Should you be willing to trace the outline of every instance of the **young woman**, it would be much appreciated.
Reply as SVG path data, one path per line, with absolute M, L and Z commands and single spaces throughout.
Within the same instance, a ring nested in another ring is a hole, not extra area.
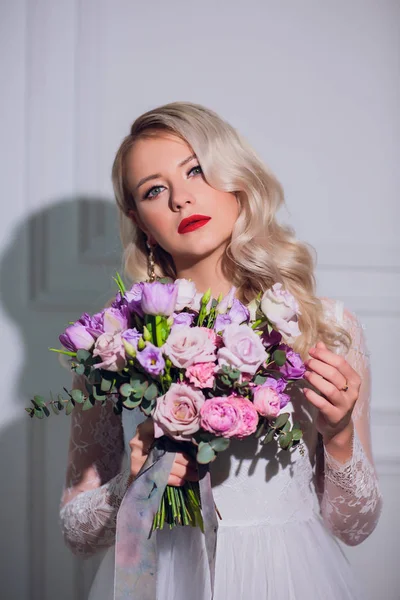
M 176 102 L 151 110 L 137 119 L 119 148 L 113 166 L 113 182 L 119 213 L 125 273 L 132 281 L 147 280 L 148 274 L 192 279 L 201 293 L 210 288 L 214 297 L 228 292 L 233 284 L 241 301 L 249 305 L 258 293 L 279 282 L 296 297 L 300 307 L 299 327 L 302 332 L 293 345 L 306 362 L 306 377 L 325 397 L 310 391 L 298 394 L 286 408 L 304 431 L 303 452 L 277 453 L 271 444 L 259 447 L 256 439 L 237 440 L 211 464 L 213 495 L 222 517 L 218 532 L 214 600 L 321 600 L 348 600 L 363 597 L 336 537 L 349 545 L 359 545 L 374 529 L 381 513 L 382 499 L 372 454 L 370 435 L 370 364 L 362 327 L 357 317 L 336 300 L 316 297 L 312 249 L 296 240 L 292 230 L 277 223 L 276 213 L 284 201 L 282 187 L 237 131 L 213 112 L 197 104 Z M 123 496 L 144 463 L 153 438 L 153 424 L 138 411 L 125 411 L 117 417 L 108 405 L 85 412 L 73 410 L 67 478 L 61 506 L 61 522 L 66 543 L 74 553 L 85 556 L 106 551 L 90 593 L 90 600 L 113 599 L 116 516 Z M 157 531 L 157 600 L 205 600 L 211 598 L 203 539 L 200 529 L 179 527 Z M 198 478 L 195 464 L 185 455 L 177 454 L 168 482 L 177 486 Z M 73 381 L 85 391 L 81 376 Z M 188 226 L 196 220 L 197 228 Z

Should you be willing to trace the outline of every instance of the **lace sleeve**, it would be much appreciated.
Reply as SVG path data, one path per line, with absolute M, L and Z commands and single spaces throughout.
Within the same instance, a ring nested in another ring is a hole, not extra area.
M 89 556 L 115 543 L 116 516 L 121 502 L 126 490 L 130 483 L 130 468 L 121 471 L 124 453 L 123 433 L 121 417 L 114 414 L 111 402 L 105 405 L 97 404 L 91 410 L 81 411 L 81 405 L 77 405 L 71 414 L 71 426 L 66 481 L 60 504 L 60 522 L 64 540 L 73 553 L 82 556 Z M 84 376 L 73 375 L 73 388 L 78 388 L 87 393 Z
M 352 336 L 352 345 L 348 353 L 344 355 L 347 361 L 359 375 L 362 382 L 359 396 L 352 414 L 354 429 L 352 449 L 352 456 L 344 463 L 339 462 L 333 458 L 322 444 L 323 452 L 322 470 L 323 490 L 320 496 L 321 512 L 324 521 L 333 534 L 346 544 L 352 546 L 359 544 L 370 535 L 377 525 L 382 509 L 382 498 L 372 452 L 370 430 L 370 405 L 371 383 L 370 357 L 362 326 L 356 315 L 345 309 L 341 324 Z

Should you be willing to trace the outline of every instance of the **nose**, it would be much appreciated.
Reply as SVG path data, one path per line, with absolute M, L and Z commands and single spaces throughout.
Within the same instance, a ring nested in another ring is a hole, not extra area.
M 181 210 L 187 205 L 195 205 L 196 201 L 194 196 L 188 190 L 183 187 L 182 186 L 179 190 L 175 188 L 172 192 L 170 197 L 171 209 L 176 212 Z

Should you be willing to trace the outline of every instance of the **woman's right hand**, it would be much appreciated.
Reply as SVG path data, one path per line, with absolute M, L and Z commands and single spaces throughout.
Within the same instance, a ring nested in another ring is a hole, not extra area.
M 142 423 L 138 425 L 135 436 L 130 440 L 129 445 L 131 450 L 130 467 L 132 480 L 136 477 L 147 458 L 152 443 L 154 439 L 154 427 L 152 419 L 148 418 Z M 171 470 L 168 481 L 168 485 L 175 486 L 183 486 L 186 481 L 198 481 L 199 479 L 196 461 L 185 453 L 176 453 L 176 457 Z

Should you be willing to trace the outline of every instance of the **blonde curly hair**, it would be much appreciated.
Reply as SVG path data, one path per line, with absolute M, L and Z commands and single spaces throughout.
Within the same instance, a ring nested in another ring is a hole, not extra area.
M 129 211 L 136 211 L 135 201 L 126 181 L 126 157 L 137 139 L 166 134 L 172 134 L 184 140 L 194 150 L 207 183 L 215 189 L 235 193 L 240 207 L 240 212 L 224 255 L 223 268 L 231 281 L 238 288 L 237 295 L 245 303 L 249 303 L 259 292 L 263 292 L 277 282 L 281 282 L 285 289 L 293 294 L 300 306 L 299 326 L 302 333 L 295 340 L 293 347 L 304 359 L 308 356 L 308 349 L 320 339 L 332 350 L 342 346 L 348 351 L 351 344 L 351 337 L 345 329 L 326 318 L 323 303 L 315 294 L 316 284 L 314 272 L 316 257 L 315 249 L 308 244 L 298 241 L 292 228 L 278 223 L 275 215 L 284 202 L 284 192 L 280 183 L 247 142 L 233 127 L 213 111 L 201 105 L 188 102 L 173 102 L 148 111 L 137 118 L 132 125 L 129 134 L 123 140 L 116 154 L 112 169 L 112 181 L 119 214 L 120 234 L 123 247 L 123 273 L 131 282 L 148 279 L 146 236 L 129 215 Z M 170 254 L 157 245 L 154 253 L 157 275 L 176 278 L 174 262 Z

